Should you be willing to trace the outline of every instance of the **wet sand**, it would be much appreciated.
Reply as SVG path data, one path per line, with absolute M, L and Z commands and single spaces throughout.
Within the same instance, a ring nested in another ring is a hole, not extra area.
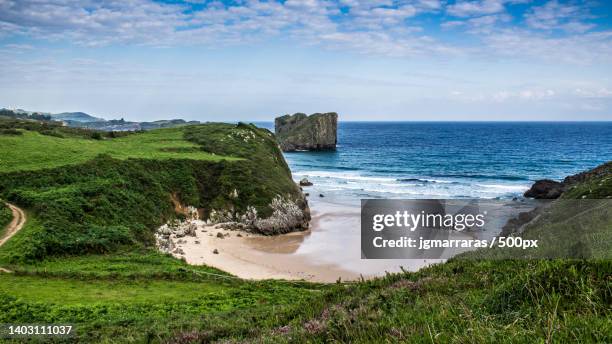
M 291 233 L 277 236 L 264 236 L 221 229 L 198 222 L 197 237 L 183 237 L 178 246 L 184 251 L 184 255 L 175 255 L 183 258 L 190 264 L 203 264 L 214 267 L 245 279 L 273 279 L 304 280 L 316 282 L 334 282 L 338 280 L 353 280 L 383 275 L 387 272 L 401 271 L 401 267 L 407 270 L 415 271 L 424 266 L 439 261 L 409 260 L 361 260 L 360 243 L 360 208 L 325 202 L 318 200 L 310 203 L 313 217 L 309 231 Z M 218 237 L 218 233 L 223 234 L 223 238 Z

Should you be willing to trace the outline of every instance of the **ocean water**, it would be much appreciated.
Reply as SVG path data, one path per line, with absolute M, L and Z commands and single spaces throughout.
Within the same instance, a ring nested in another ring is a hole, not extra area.
M 284 153 L 296 181 L 305 177 L 315 184 L 307 190 L 312 198 L 324 194 L 326 202 L 356 205 L 363 198 L 509 198 L 520 196 L 535 180 L 545 178 L 558 179 L 596 166 L 612 159 L 612 122 L 340 122 L 338 130 L 338 144 L 336 152 L 306 152 Z M 273 123 L 256 123 L 273 131 Z

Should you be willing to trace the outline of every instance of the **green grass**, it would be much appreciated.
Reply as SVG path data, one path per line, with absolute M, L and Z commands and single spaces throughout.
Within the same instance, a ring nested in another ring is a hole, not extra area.
M 0 199 L 0 237 L 4 234 L 7 225 L 11 222 L 13 217 L 12 212 L 8 206 Z
M 72 323 L 76 326 L 77 336 L 74 340 L 81 342 L 111 342 L 118 343 L 154 340 L 161 342 L 189 328 L 203 326 L 210 328 L 231 326 L 233 332 L 246 332 L 252 330 L 247 323 L 237 324 L 236 320 L 260 317 L 263 324 L 280 317 L 296 303 L 307 303 L 321 294 L 324 287 L 310 284 L 272 281 L 250 282 L 233 279 L 207 279 L 194 275 L 187 279 L 168 280 L 161 278 L 108 278 L 51 277 L 47 275 L 22 275 L 18 271 L 14 274 L 0 274 L 0 323 L 43 322 Z
M 73 165 L 88 161 L 101 154 L 106 154 L 117 159 L 186 159 L 216 161 L 224 159 L 233 160 L 237 158 L 215 155 L 202 151 L 198 145 L 185 140 L 181 129 L 171 128 L 137 133 L 120 138 L 97 140 L 74 137 L 58 137 L 43 135 L 38 132 L 23 130 L 23 135 L 0 135 L 0 147 L 11 147 L 11 149 L 2 150 L 0 157 L 0 171 L 5 172 L 36 170 L 46 168 L 53 168 L 65 165 Z
M 597 343 L 610 342 L 612 335 L 610 302 L 612 301 L 609 277 L 611 270 L 610 262 L 560 261 L 460 261 L 456 260 L 414 273 L 393 274 L 381 279 L 350 285 L 343 290 L 336 289 L 318 302 L 314 302 L 293 319 L 274 328 L 263 330 L 254 342 L 323 343 L 327 342 L 376 343 L 404 342 L 409 343 L 493 343 L 576 342 Z
M 1 274 L 0 279 L 0 293 L 8 293 L 17 298 L 26 298 L 34 302 L 41 302 L 59 305 L 83 305 L 100 303 L 121 304 L 126 302 L 137 303 L 157 304 L 169 302 L 177 302 L 186 299 L 212 298 L 224 294 L 228 289 L 217 283 L 210 283 L 175 281 L 140 281 L 136 282 L 124 281 L 88 280 L 84 281 L 48 278 L 42 279 L 38 277 L 16 277 L 10 274 Z

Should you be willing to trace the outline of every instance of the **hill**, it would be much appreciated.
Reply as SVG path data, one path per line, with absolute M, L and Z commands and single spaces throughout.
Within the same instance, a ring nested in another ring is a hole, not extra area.
M 149 122 L 125 121 L 124 118 L 107 120 L 103 118 L 95 117 L 83 112 L 66 112 L 54 114 L 46 112 L 36 112 L 19 109 L 10 109 L 2 108 L 0 111 L 0 119 L 13 119 L 52 122 L 70 127 L 103 131 L 131 131 L 148 130 L 181 126 L 200 124 L 200 121 L 186 121 L 182 119 L 161 120 Z
M 95 117 L 83 112 L 62 112 L 64 113 L 52 114 L 50 115 L 53 120 L 62 121 L 85 122 L 101 122 L 105 121 L 104 119 Z
M 153 242 L 153 230 L 164 222 L 179 216 L 174 210 L 176 202 L 197 207 L 205 220 L 213 210 L 230 212 L 237 215 L 244 213 L 248 207 L 254 207 L 262 217 L 270 216 L 272 199 L 279 196 L 299 201 L 303 200 L 300 190 L 292 180 L 290 172 L 271 134 L 266 130 L 249 125 L 211 124 L 189 127 L 164 129 L 133 133 L 119 137 L 93 136 L 89 130 L 59 127 L 48 128 L 44 123 L 36 127 L 30 122 L 17 122 L 9 124 L 18 134 L 0 135 L 1 158 L 0 163 L 0 195 L 9 201 L 28 209 L 32 219 L 23 231 L 0 250 L 0 261 L 9 262 L 41 259 L 56 255 L 111 252 L 126 247 L 150 247 Z

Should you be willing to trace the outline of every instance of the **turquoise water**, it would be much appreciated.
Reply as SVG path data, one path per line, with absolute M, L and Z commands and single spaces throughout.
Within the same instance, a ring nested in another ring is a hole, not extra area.
M 545 178 L 559 179 L 595 166 L 612 159 L 612 122 L 356 122 L 340 122 L 338 130 L 338 146 L 336 152 L 306 152 L 284 153 L 296 180 L 306 176 L 315 185 L 307 190 L 314 195 L 323 194 L 327 201 L 337 201 L 343 203 L 356 203 L 362 198 L 510 198 L 521 195 L 535 180 Z M 258 125 L 273 130 L 273 123 L 258 123 Z

